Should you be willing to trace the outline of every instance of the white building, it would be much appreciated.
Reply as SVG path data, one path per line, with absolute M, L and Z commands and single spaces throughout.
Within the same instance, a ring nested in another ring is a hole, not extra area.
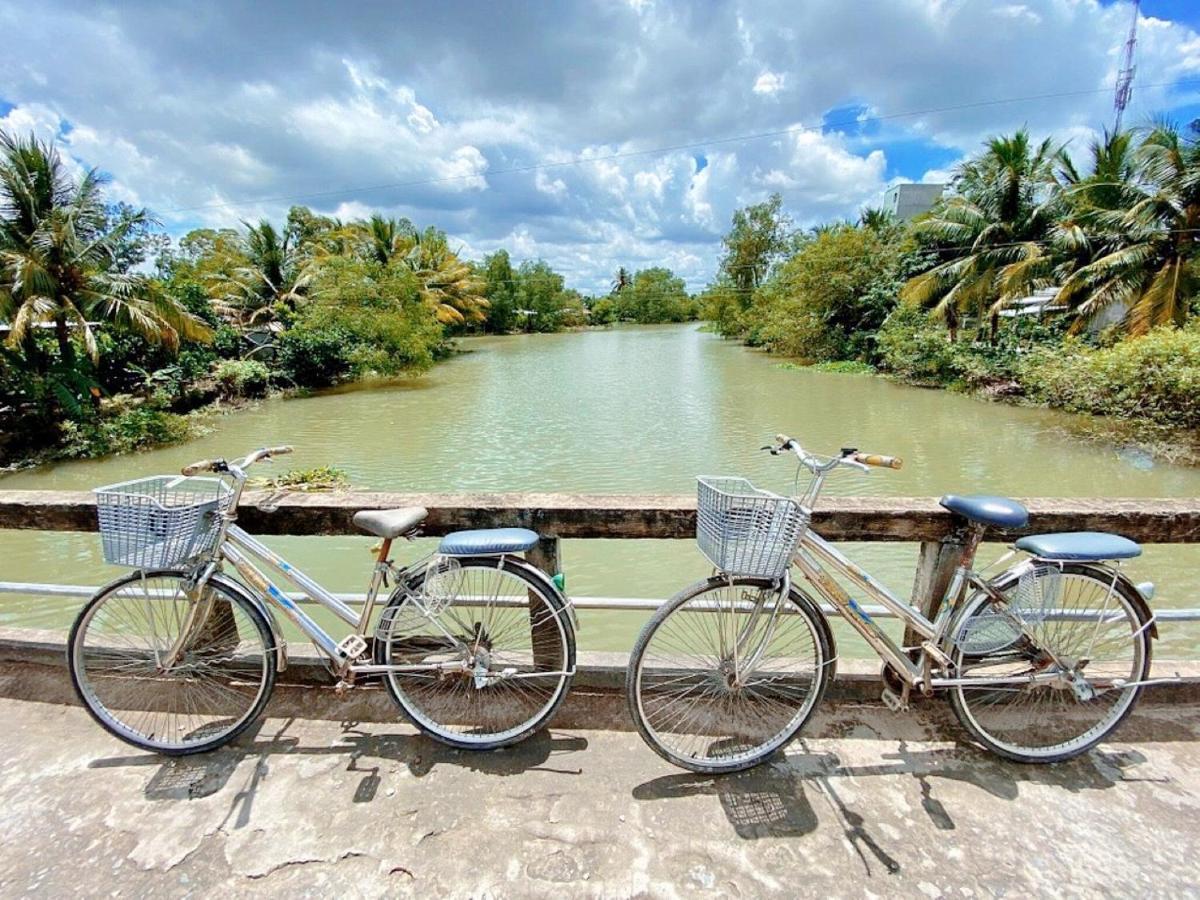
M 891 186 L 885 193 L 883 208 L 898 220 L 907 221 L 931 208 L 937 200 L 941 198 L 947 185 L 943 184 L 903 183 Z

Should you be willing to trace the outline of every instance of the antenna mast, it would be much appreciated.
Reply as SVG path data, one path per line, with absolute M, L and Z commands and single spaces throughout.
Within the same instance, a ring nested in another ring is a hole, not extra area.
M 1130 99 L 1135 71 L 1134 56 L 1137 27 L 1140 9 L 1140 0 L 1134 0 L 1132 21 L 1124 47 L 1122 67 L 1118 72 L 1114 99 L 1114 109 L 1115 115 L 1114 134 L 1120 132 L 1123 113 Z

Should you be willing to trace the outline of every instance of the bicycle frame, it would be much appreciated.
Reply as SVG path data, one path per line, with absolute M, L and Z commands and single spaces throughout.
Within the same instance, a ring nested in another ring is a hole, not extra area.
M 893 614 L 923 638 L 922 655 L 926 652 L 923 645 L 940 643 L 949 621 L 948 609 L 941 614 L 937 623 L 932 622 L 917 609 L 896 596 L 809 528 L 800 539 L 792 560 L 809 584 L 841 614 L 886 663 L 892 666 L 911 684 L 920 682 L 924 669 L 922 660 L 913 661 L 831 575 L 831 571 L 845 578 Z M 960 599 L 973 575 L 964 565 L 960 567 L 944 599 L 948 608 Z

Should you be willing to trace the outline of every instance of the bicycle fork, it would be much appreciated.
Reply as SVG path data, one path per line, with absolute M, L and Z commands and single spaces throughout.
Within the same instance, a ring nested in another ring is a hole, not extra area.
M 777 594 L 760 591 L 748 620 L 742 627 L 734 642 L 733 649 L 733 678 L 734 686 L 741 686 L 746 678 L 754 672 L 774 636 L 779 616 L 790 591 L 790 573 L 785 571 Z M 753 647 L 747 652 L 746 645 L 754 634 L 759 618 L 771 596 L 777 596 L 777 600 L 772 608 L 768 619 Z

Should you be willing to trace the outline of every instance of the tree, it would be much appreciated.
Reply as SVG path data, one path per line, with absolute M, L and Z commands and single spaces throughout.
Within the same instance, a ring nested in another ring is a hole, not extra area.
M 296 236 L 285 229 L 282 233 L 264 218 L 257 225 L 243 224 L 245 231 L 235 245 L 221 243 L 210 283 L 215 305 L 222 315 L 240 328 L 292 316 L 311 283 L 313 273 L 297 250 Z
M 1011 281 L 1007 290 L 1000 276 L 1006 266 L 1043 253 L 1040 241 L 1044 240 L 1062 205 L 1054 168 L 1065 160 L 1061 147 L 1054 147 L 1048 138 L 1035 146 L 1024 128 L 1011 136 L 991 138 L 982 154 L 959 165 L 954 179 L 955 195 L 940 202 L 929 215 L 914 226 L 915 234 L 945 248 L 945 261 L 905 283 L 901 298 L 918 306 L 930 306 L 945 321 L 954 341 L 963 315 L 972 314 L 989 323 L 994 340 L 1002 308 L 1018 295 Z
M 513 268 L 507 251 L 502 249 L 485 257 L 480 272 L 484 285 L 484 294 L 488 302 L 486 325 L 488 331 L 496 333 L 506 333 L 518 327 L 518 289 L 516 273 Z
M 485 283 L 471 264 L 461 259 L 449 246 L 445 233 L 431 226 L 423 232 L 413 232 L 408 249 L 395 257 L 395 263 L 404 267 L 419 279 L 421 298 L 434 313 L 438 321 L 447 325 L 464 325 L 481 323 L 485 320 L 488 301 L 484 295 Z
M 721 261 L 721 273 L 740 292 L 743 308 L 749 306 L 753 292 L 768 276 L 773 265 L 785 256 L 794 245 L 795 239 L 790 218 L 782 212 L 782 197 L 776 192 L 766 201 L 739 209 L 734 213 L 730 232 L 723 239 L 725 253 Z
M 562 320 L 570 305 L 570 298 L 564 288 L 564 278 L 542 260 L 523 262 L 518 270 L 518 286 L 517 300 L 526 317 L 525 328 L 530 331 L 547 332 L 556 330 L 566 324 Z
M 905 255 L 913 243 L 896 228 L 877 230 L 867 227 L 845 227 L 822 233 L 780 266 L 757 294 L 750 314 L 758 324 L 748 337 L 782 352 L 812 362 L 848 359 L 872 360 L 875 335 L 896 304 Z
M 1151 129 L 1132 154 L 1127 135 L 1113 135 L 1094 157 L 1095 165 L 1093 175 L 1068 190 L 1079 211 L 1079 222 L 1074 230 L 1060 234 L 1057 244 L 1064 257 L 1073 248 L 1091 252 L 1092 258 L 1084 264 L 1062 266 L 1070 271 L 1055 298 L 1078 312 L 1077 327 L 1113 307 L 1123 311 L 1126 330 L 1132 335 L 1144 335 L 1158 325 L 1182 325 L 1189 315 L 1191 302 L 1200 288 L 1197 260 L 1200 240 L 1200 144 L 1195 137 L 1183 137 L 1173 125 L 1161 124 Z
M 374 214 L 362 227 L 366 244 L 366 256 L 383 265 L 387 265 L 411 251 L 418 238 L 417 232 L 411 221 L 406 218 L 398 220 Z
M 589 324 L 603 326 L 614 324 L 617 320 L 617 310 L 615 301 L 610 297 L 601 297 L 593 302 L 590 307 Z
M 676 276 L 667 268 L 656 267 L 638 271 L 629 286 L 615 297 L 616 313 L 619 318 L 638 322 L 643 324 L 688 321 L 696 316 L 696 306 L 687 293 L 684 281 Z
M 615 295 L 620 293 L 631 285 L 632 281 L 631 277 L 628 271 L 623 266 L 618 268 L 613 280 L 611 288 L 611 293 Z
M 111 218 L 102 198 L 103 179 L 93 168 L 76 181 L 70 177 L 55 146 L 32 137 L 23 139 L 0 132 L 0 315 L 10 323 L 9 345 L 23 348 L 26 359 L 41 371 L 47 364 L 35 343 L 35 326 L 52 323 L 61 361 L 72 362 L 72 325 L 94 361 L 100 354 L 92 322 L 109 322 L 138 333 L 150 342 L 176 348 L 181 337 L 202 340 L 210 338 L 209 328 L 162 292 L 146 290 L 146 279 L 128 271 L 128 244 L 150 218 L 144 211 L 126 210 Z

